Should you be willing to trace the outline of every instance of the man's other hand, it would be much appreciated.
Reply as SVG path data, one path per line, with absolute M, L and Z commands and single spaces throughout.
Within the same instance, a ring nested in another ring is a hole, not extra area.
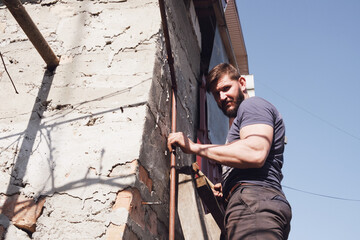
M 214 194 L 217 199 L 218 197 L 218 199 L 223 197 L 222 188 L 222 187 L 221 183 L 217 183 L 213 186 L 215 187 L 212 189 Z

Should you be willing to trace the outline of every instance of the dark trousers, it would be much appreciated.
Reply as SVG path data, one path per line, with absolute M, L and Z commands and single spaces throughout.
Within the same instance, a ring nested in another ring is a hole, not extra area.
M 240 186 L 233 192 L 226 207 L 225 216 L 226 239 L 257 240 L 284 240 L 288 238 L 290 227 L 290 222 L 292 217 L 291 208 L 284 195 L 276 190 L 260 186 L 257 186 Z

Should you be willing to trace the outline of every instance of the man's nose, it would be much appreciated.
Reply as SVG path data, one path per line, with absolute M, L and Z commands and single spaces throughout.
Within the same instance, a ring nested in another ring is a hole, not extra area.
M 225 93 L 226 92 L 220 92 L 219 96 L 220 94 L 220 100 L 222 101 L 226 99 L 227 97 Z

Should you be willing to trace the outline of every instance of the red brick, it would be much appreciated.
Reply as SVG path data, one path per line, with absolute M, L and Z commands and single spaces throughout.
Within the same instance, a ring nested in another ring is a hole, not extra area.
M 149 174 L 145 168 L 140 165 L 139 166 L 139 180 L 145 184 L 148 188 L 150 192 L 152 191 L 152 187 L 153 183 L 152 179 L 149 176 Z
M 133 232 L 128 228 L 124 225 L 119 226 L 112 224 L 110 224 L 106 234 L 106 240 L 137 240 L 139 239 L 134 232 Z
M 122 191 L 117 194 L 117 197 L 113 206 L 112 209 L 115 210 L 121 207 L 127 209 L 129 213 L 131 219 L 137 223 L 143 229 L 145 229 L 145 210 L 143 205 L 142 204 L 142 199 L 140 193 L 136 188 L 131 188 L 133 189 L 127 189 Z
M 34 232 L 35 230 L 37 218 L 40 216 L 43 206 L 45 202 L 45 199 L 41 199 L 35 203 L 34 199 L 28 198 L 22 195 L 15 195 L 7 197 L 1 201 L 0 212 L 8 217 L 16 227 L 30 232 Z
M 131 204 L 133 196 L 132 192 L 133 191 L 125 189 L 127 190 L 120 191 L 117 195 L 115 202 L 112 208 L 114 210 L 115 210 L 122 207 L 123 208 L 127 209 L 130 213 Z
M 143 205 L 142 204 L 142 199 L 139 191 L 135 188 L 133 189 L 132 190 L 133 196 L 131 204 L 130 216 L 132 220 L 136 222 L 144 231 L 145 228 L 145 210 Z
M 123 237 L 126 226 L 127 225 L 123 225 L 119 226 L 111 223 L 107 230 L 106 235 L 106 240 L 119 240 L 124 239 L 121 237 Z

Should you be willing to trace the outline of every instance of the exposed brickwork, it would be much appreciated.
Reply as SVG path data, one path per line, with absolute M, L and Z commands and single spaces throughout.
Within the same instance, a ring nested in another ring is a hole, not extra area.
M 123 225 L 119 226 L 111 223 L 107 230 L 106 235 L 106 240 L 119 240 L 123 237 L 126 226 L 127 225 Z
M 118 193 L 114 204 L 112 208 L 114 210 L 115 210 L 121 207 L 127 209 L 129 212 L 130 208 L 132 199 L 132 191 L 130 190 L 123 190 Z
M 132 223 L 133 222 L 139 226 L 144 232 L 146 228 L 152 233 L 156 233 L 156 229 L 154 230 L 154 226 L 145 223 L 145 216 L 146 214 L 145 207 L 142 203 L 143 200 L 138 189 L 134 188 L 130 188 L 132 189 L 128 189 L 118 192 L 115 202 L 112 208 L 113 211 L 123 208 L 127 210 Z M 111 223 L 107 231 L 106 235 L 106 239 L 121 239 L 128 227 L 127 224 L 120 225 L 116 225 Z M 151 220 L 156 221 L 156 216 L 153 212 L 149 215 Z M 146 225 L 150 225 L 147 228 Z
M 130 206 L 129 212 L 130 214 L 130 218 L 134 221 L 144 230 L 145 228 L 145 218 L 144 220 L 145 214 L 145 210 L 143 205 L 142 204 L 142 199 L 140 193 L 137 189 L 131 189 L 132 195 L 132 200 Z
M 15 226 L 19 228 L 30 232 L 34 232 L 36 227 L 36 220 L 40 215 L 46 199 L 41 199 L 35 203 L 34 199 L 29 199 L 22 195 L 14 195 L 9 197 L 4 197 L 6 196 L 1 197 L 1 201 L 0 212 L 9 218 Z
M 138 168 L 139 174 L 139 180 L 145 184 L 151 193 L 152 189 L 153 182 L 152 180 L 149 176 L 149 174 L 147 170 L 143 167 L 140 164 L 139 166 L 139 170 Z
M 133 231 L 129 230 L 126 225 L 123 225 L 119 226 L 114 224 L 110 224 L 106 234 L 106 240 L 136 240 L 140 239 L 138 237 Z

